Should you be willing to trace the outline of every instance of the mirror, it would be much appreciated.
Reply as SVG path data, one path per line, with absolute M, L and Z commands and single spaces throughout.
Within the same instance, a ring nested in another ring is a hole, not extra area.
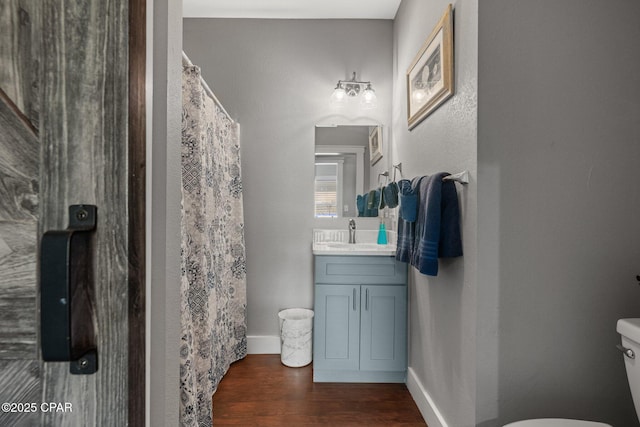
M 369 139 L 371 134 L 379 135 L 380 126 L 354 125 L 333 125 L 331 126 L 316 126 L 315 133 L 315 149 L 314 214 L 315 218 L 327 218 L 358 217 L 358 210 L 356 204 L 356 197 L 370 190 L 369 185 L 371 181 L 371 166 L 369 150 Z

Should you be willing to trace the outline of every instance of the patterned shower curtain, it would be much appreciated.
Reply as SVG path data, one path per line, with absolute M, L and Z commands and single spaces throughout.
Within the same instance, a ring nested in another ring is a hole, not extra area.
M 204 427 L 212 425 L 212 397 L 230 364 L 246 356 L 246 286 L 242 188 L 240 166 L 239 128 L 204 90 L 200 78 L 200 69 L 196 66 L 184 66 L 183 70 L 182 169 L 181 320 L 182 324 L 181 341 L 180 391 L 181 395 L 180 425 Z

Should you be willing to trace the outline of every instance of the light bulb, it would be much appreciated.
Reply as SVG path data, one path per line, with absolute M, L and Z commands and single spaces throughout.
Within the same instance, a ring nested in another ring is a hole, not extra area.
M 347 94 L 344 88 L 343 88 L 341 84 L 338 84 L 334 90 L 330 98 L 330 103 L 337 106 L 341 106 L 345 104 L 347 96 Z
M 363 108 L 375 108 L 377 105 L 377 97 L 374 90 L 372 89 L 370 84 L 368 84 L 366 88 L 362 94 L 361 105 L 362 103 Z

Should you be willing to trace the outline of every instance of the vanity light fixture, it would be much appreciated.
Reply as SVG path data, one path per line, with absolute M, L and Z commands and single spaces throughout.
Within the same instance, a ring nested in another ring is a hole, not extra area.
M 349 98 L 353 98 L 359 96 L 361 91 L 362 91 L 360 103 L 363 108 L 375 108 L 377 105 L 377 97 L 370 81 L 356 81 L 356 73 L 354 70 L 351 80 L 339 80 L 330 99 L 331 104 L 337 106 L 344 106 Z

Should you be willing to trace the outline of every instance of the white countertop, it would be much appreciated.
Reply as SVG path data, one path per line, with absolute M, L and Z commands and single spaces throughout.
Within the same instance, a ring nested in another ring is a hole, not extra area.
M 395 256 L 396 252 L 396 246 L 390 244 L 384 245 L 364 243 L 349 244 L 347 243 L 313 243 L 313 255 L 336 255 L 359 256 Z
M 387 231 L 387 239 L 390 244 L 376 244 L 377 240 L 378 230 L 356 230 L 356 244 L 351 244 L 346 242 L 348 233 L 343 230 L 314 230 L 314 238 L 312 248 L 314 255 L 335 255 L 358 256 L 395 256 L 396 252 L 396 239 L 395 232 L 391 231 Z

